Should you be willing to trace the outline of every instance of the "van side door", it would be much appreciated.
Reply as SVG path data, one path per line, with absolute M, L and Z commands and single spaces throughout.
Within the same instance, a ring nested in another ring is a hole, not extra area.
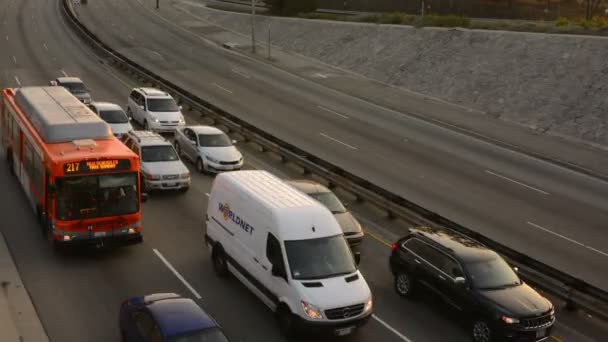
M 289 277 L 282 246 L 279 240 L 272 233 L 268 232 L 266 240 L 266 252 L 264 257 L 260 264 L 263 275 L 263 284 L 267 291 L 266 296 L 273 302 L 272 304 L 276 307 L 280 297 L 289 296 L 291 288 L 289 281 Z

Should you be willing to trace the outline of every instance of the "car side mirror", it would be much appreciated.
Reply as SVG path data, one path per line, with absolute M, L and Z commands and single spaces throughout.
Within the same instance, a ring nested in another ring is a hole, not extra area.
M 465 284 L 466 282 L 465 278 L 463 277 L 457 277 L 454 279 L 454 283 L 457 285 L 461 285 L 460 286 Z
M 182 107 L 184 106 L 180 105 L 178 107 L 180 111 L 184 108 Z
M 150 198 L 149 197 L 148 193 L 144 192 L 142 192 L 141 195 L 141 202 L 143 203 L 148 202 L 146 201 Z
M 190 140 L 191 144 L 194 146 L 198 145 L 197 144 L 196 140 Z
M 128 117 L 128 121 L 132 121 L 134 119 L 132 117 Z
M 354 260 L 357 265 L 359 265 L 360 264 L 361 254 L 360 252 L 354 252 Z
M 513 267 L 513 270 L 517 273 L 519 271 L 518 267 Z
M 237 144 L 237 140 L 232 140 L 232 144 L 234 145 Z

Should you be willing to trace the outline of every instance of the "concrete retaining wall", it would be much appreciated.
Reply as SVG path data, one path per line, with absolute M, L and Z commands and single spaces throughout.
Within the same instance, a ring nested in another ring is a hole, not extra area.
M 570 136 L 608 146 L 608 39 L 600 37 L 554 35 L 493 31 L 427 28 L 421 29 L 403 26 L 347 23 L 265 17 L 259 16 L 258 21 L 258 37 L 266 37 L 268 24 L 272 22 L 272 43 L 284 49 L 318 59 L 329 64 L 353 71 L 371 78 L 486 112 L 491 116 L 525 125 L 542 132 Z M 250 32 L 250 21 L 248 15 L 197 8 L 196 15 L 225 28 L 245 34 Z

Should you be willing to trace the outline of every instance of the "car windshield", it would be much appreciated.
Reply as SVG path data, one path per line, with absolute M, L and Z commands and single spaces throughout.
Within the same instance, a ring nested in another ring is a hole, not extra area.
M 230 138 L 225 134 L 208 134 L 210 135 L 203 134 L 199 134 L 199 140 L 200 146 L 209 147 L 223 147 L 232 146 L 232 142 Z
M 467 263 L 466 266 L 468 272 L 474 286 L 480 289 L 497 289 L 519 285 L 522 283 L 519 278 L 512 268 L 500 257 L 496 257 L 492 259 L 476 261 Z
M 67 89 L 72 93 L 84 93 L 89 92 L 83 83 L 74 82 L 70 82 L 68 83 L 62 83 L 61 85 Z
M 99 112 L 100 117 L 106 122 L 112 124 L 116 124 L 127 123 L 128 119 L 125 113 L 121 110 L 104 110 Z
M 173 147 L 169 145 L 161 145 L 159 146 L 146 146 L 142 147 L 142 153 L 141 157 L 143 162 L 156 162 L 173 161 L 180 160 L 176 153 Z
M 219 328 L 209 328 L 202 330 L 188 333 L 169 337 L 167 342 L 230 342 L 227 338 Z
M 147 100 L 148 110 L 154 112 L 174 112 L 179 110 L 179 109 L 176 103 L 172 98 L 156 99 L 152 98 Z
M 120 173 L 95 176 L 63 177 L 56 180 L 56 215 L 59 220 L 74 220 L 79 219 L 123 215 L 134 213 L 139 210 L 139 199 L 137 185 L 137 178 L 136 173 Z
M 346 209 L 341 202 L 334 193 L 330 192 L 323 192 L 321 193 L 316 193 L 308 194 L 312 197 L 323 204 L 325 206 L 334 214 L 341 213 L 345 213 Z
M 349 274 L 356 271 L 356 266 L 351 252 L 343 235 L 336 235 L 336 236 L 313 239 L 301 240 L 289 240 L 285 241 L 285 248 L 289 265 L 293 279 L 305 280 L 330 278 L 336 276 Z

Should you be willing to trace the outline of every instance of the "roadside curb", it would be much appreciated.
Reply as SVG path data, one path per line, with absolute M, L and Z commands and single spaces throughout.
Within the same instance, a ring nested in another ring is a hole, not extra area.
M 0 283 L 1 287 L 0 292 L 0 341 L 5 342 L 48 342 L 49 339 L 40 320 L 27 291 L 24 286 L 2 233 L 0 231 Z

